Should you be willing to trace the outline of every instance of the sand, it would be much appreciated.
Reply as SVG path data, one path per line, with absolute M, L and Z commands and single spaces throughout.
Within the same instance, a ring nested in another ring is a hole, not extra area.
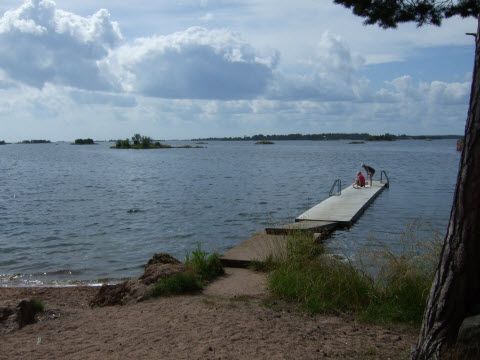
M 303 314 L 286 305 L 265 306 L 266 284 L 264 275 L 245 270 L 227 269 L 227 275 L 211 285 L 201 294 L 152 299 L 137 304 L 90 309 L 88 303 L 98 289 L 85 287 L 65 288 L 0 288 L 0 306 L 17 303 L 19 299 L 35 297 L 42 299 L 51 316 L 17 331 L 0 336 L 0 359 L 324 359 L 406 359 L 416 336 L 416 330 L 403 327 L 390 328 L 361 324 L 348 317 Z

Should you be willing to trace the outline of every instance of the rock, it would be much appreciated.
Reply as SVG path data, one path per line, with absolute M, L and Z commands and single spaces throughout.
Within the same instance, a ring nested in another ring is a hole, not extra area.
M 184 271 L 184 267 L 182 263 L 178 260 L 168 254 L 162 253 L 158 253 L 153 256 L 148 262 L 145 267 L 144 273 L 139 279 L 143 284 L 148 285 L 152 284 L 158 281 L 159 279 L 168 277 L 176 273 Z
M 151 258 L 145 266 L 144 274 L 139 279 L 133 279 L 114 285 L 103 285 L 90 303 L 90 306 L 101 306 L 124 305 L 128 303 L 138 302 L 144 300 L 149 297 L 150 291 L 154 284 L 159 280 L 180 272 L 184 272 L 184 266 L 181 262 L 170 255 L 165 253 L 157 253 Z
M 109 285 L 103 284 L 94 298 L 90 303 L 90 306 L 101 306 L 121 305 L 125 303 L 129 294 L 131 289 L 127 281 L 117 284 L 113 285 Z
M 7 319 L 15 312 L 12 308 L 4 307 L 0 307 L 0 322 L 1 322 Z
M 35 322 L 35 318 L 36 312 L 37 312 L 33 303 L 31 300 L 21 300 L 19 304 L 17 305 L 17 309 L 16 313 L 17 315 L 16 320 L 18 324 L 19 328 L 21 328 L 25 326 L 25 325 L 32 324 Z
M 181 262 L 169 254 L 167 253 L 157 253 L 153 255 L 153 256 L 147 263 L 144 268 L 146 268 L 151 265 L 156 264 L 181 264 Z
M 465 318 L 460 326 L 457 338 L 457 342 L 466 345 L 471 346 L 480 347 L 480 314 Z
M 164 278 L 169 276 L 175 273 L 180 272 L 184 270 L 183 264 L 178 260 L 170 255 L 166 253 L 155 253 L 145 266 L 144 274 L 138 279 L 147 285 L 157 282 L 160 278 Z

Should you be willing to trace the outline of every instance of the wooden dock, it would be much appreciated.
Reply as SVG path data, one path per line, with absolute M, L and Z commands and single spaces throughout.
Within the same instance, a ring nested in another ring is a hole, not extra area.
M 296 218 L 296 221 L 320 221 L 341 223 L 344 225 L 350 225 L 354 223 L 363 212 L 387 185 L 378 181 L 372 181 L 374 186 L 356 189 L 352 185 L 342 190 L 340 195 L 331 196 L 312 208 L 308 210 Z
M 364 211 L 384 189 L 388 187 L 388 182 L 373 181 L 373 186 L 357 189 L 352 186 L 342 189 L 341 194 L 331 196 L 300 215 L 296 218 L 294 223 L 265 228 L 265 232 L 258 233 L 226 252 L 222 258 L 223 265 L 231 267 L 245 267 L 252 261 L 262 261 L 271 255 L 275 256 L 279 252 L 286 251 L 286 239 L 288 234 L 300 232 L 308 232 L 314 234 L 330 232 L 338 228 L 352 225 L 361 215 Z

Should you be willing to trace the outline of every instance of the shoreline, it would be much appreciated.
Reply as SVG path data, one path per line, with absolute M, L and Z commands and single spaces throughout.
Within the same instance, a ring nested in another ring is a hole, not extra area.
M 58 358 L 87 359 L 128 357 L 139 359 L 172 358 L 187 359 L 219 358 L 224 359 L 243 359 L 298 358 L 307 359 L 330 358 L 345 359 L 368 358 L 406 358 L 416 338 L 417 330 L 404 326 L 382 326 L 359 323 L 347 316 L 318 315 L 312 316 L 298 311 L 289 306 L 278 303 L 268 305 L 268 293 L 258 294 L 259 282 L 264 274 L 243 270 L 237 273 L 231 272 L 215 281 L 201 293 L 151 299 L 134 304 L 91 308 L 88 303 L 99 289 L 91 286 L 19 288 L 0 288 L 0 305 L 13 304 L 23 298 L 34 297 L 43 300 L 47 312 L 53 315 L 11 333 L 0 335 L 3 350 L 0 359 L 15 359 L 30 358 L 45 359 Z M 234 284 L 242 284 L 238 289 L 231 289 Z M 255 292 L 243 296 L 253 287 Z M 250 276 L 256 276 L 256 281 L 252 281 Z

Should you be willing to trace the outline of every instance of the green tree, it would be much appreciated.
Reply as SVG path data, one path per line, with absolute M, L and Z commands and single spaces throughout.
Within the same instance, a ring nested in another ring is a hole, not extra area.
M 149 148 L 152 146 L 152 139 L 150 137 L 146 136 L 142 136 L 141 139 L 141 144 L 142 148 L 148 149 Z
M 412 355 L 412 359 L 431 359 L 439 358 L 451 347 L 455 345 L 459 328 L 464 318 L 480 312 L 480 172 L 480 20 L 475 35 L 475 58 L 469 107 L 465 130 L 464 148 L 462 152 L 454 198 L 449 223 L 436 273 L 429 296 L 419 337 L 415 351 Z M 395 28 L 399 23 L 414 22 L 420 27 L 427 24 L 441 25 L 442 19 L 455 16 L 479 18 L 480 2 L 476 0 L 441 1 L 437 0 L 334 0 L 334 2 L 351 9 L 354 14 L 365 18 L 365 24 L 371 25 L 376 24 L 383 28 Z
M 133 137 L 132 135 L 132 141 L 134 145 L 139 145 L 141 142 L 142 137 L 141 135 L 137 133 L 136 135 L 135 133 Z

